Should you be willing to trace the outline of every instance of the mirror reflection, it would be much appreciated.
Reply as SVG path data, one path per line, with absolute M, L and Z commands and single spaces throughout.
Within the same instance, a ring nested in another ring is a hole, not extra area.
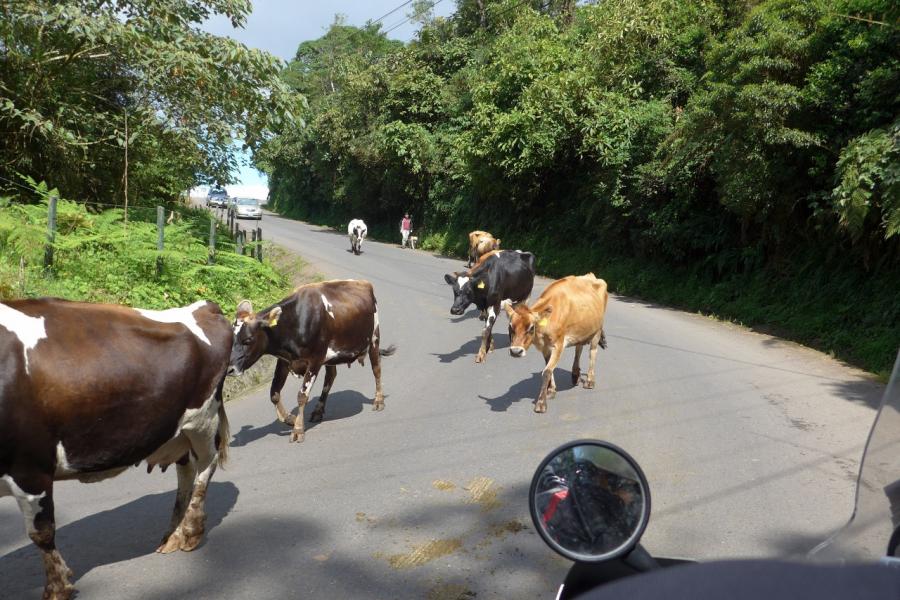
M 540 474 L 535 491 L 534 506 L 537 525 L 563 549 L 587 557 L 595 558 L 614 553 L 626 547 L 641 527 L 647 508 L 646 495 L 637 472 L 627 460 L 610 448 L 594 445 L 580 445 L 567 448 L 550 460 Z

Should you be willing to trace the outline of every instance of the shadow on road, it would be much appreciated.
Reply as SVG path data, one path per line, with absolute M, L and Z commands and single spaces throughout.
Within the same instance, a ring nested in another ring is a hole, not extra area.
M 330 229 L 324 226 L 319 226 L 311 225 L 309 231 L 313 233 L 346 236 L 347 234 L 340 230 L 334 229 Z
M 254 427 L 250 425 L 243 425 L 239 432 L 235 433 L 229 447 L 241 447 L 270 435 L 285 437 L 289 434 L 291 430 L 290 426 L 282 423 L 276 419 L 267 425 L 260 427 Z
M 872 381 L 859 380 L 855 381 L 841 381 L 828 383 L 828 387 L 832 388 L 837 395 L 846 400 L 859 404 L 863 404 L 872 408 L 876 409 L 880 407 L 884 392 L 884 387 L 881 385 Z
M 827 530 L 817 535 L 794 532 L 786 532 L 776 535 L 768 540 L 768 545 L 772 550 L 772 554 L 781 558 L 792 559 L 803 559 L 815 547 L 829 537 L 835 531 Z M 849 519 L 849 510 L 847 516 Z
M 362 412 L 364 404 L 372 405 L 374 400 L 354 390 L 347 390 L 330 393 L 325 408 L 324 422 L 352 417 Z M 230 447 L 241 447 L 270 435 L 282 437 L 287 437 L 291 431 L 291 426 L 278 421 L 273 412 L 273 421 L 267 425 L 256 427 L 245 425 L 233 437 Z M 319 422 L 310 422 L 310 417 L 318 403 L 318 396 L 307 402 L 305 413 L 305 431 L 308 432 L 318 426 Z M 282 398 L 287 408 L 294 407 L 289 411 L 296 417 L 299 407 L 288 398 Z M 390 395 L 385 395 L 386 401 Z
M 510 387 L 506 393 L 496 398 L 491 398 L 479 395 L 491 408 L 494 412 L 504 412 L 515 402 L 526 400 L 534 402 L 538 395 L 543 379 L 541 372 L 536 372 L 528 379 L 519 382 Z M 554 372 L 557 388 L 557 393 L 560 394 L 575 387 L 571 383 L 571 371 L 557 368 Z
M 175 499 L 175 475 L 171 479 L 173 491 L 145 496 L 116 508 L 91 515 L 57 529 L 56 540 L 58 548 L 74 574 L 73 583 L 95 568 L 154 553 L 169 522 Z M 38 549 L 25 537 L 23 528 L 23 542 L 28 542 L 20 548 L 0 557 L 0 579 L 3 583 L 2 597 L 15 598 L 25 596 L 27 591 L 43 587 L 45 578 L 43 565 Z M 208 534 L 220 524 L 236 503 L 239 493 L 238 489 L 233 483 L 211 481 L 206 501 L 206 532 L 197 552 L 201 552 L 208 545 Z
M 473 362 L 481 344 L 481 338 L 480 336 L 465 343 L 458 349 L 448 353 L 430 353 L 434 356 L 437 356 L 441 363 L 449 363 L 466 356 L 470 356 Z M 507 334 L 495 334 L 492 335 L 494 343 L 495 351 L 488 354 L 486 361 L 499 354 L 502 349 L 504 354 L 509 345 L 509 338 Z
M 215 540 L 204 549 L 204 561 L 198 561 L 188 582 L 142 593 L 142 600 L 167 600 L 171 598 L 298 597 L 298 590 L 304 590 L 304 598 L 415 598 L 441 600 L 502 597 L 523 597 L 521 588 L 508 595 L 497 581 L 522 581 L 551 589 L 565 576 L 568 564 L 556 558 L 534 532 L 527 510 L 527 482 L 508 488 L 492 485 L 490 479 L 473 477 L 472 482 L 461 481 L 433 503 L 416 503 L 405 509 L 373 514 L 363 497 L 355 507 L 357 517 L 353 524 L 358 534 L 372 540 L 377 551 L 350 552 L 336 547 L 330 533 L 310 518 L 280 517 L 277 521 L 247 517 L 219 529 Z M 431 548 L 443 549 L 430 555 Z

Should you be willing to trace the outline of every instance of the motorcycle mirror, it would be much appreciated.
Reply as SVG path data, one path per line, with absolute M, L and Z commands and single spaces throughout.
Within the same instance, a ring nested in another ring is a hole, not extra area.
M 632 551 L 640 540 L 650 517 L 650 495 L 648 483 L 638 463 L 623 450 L 607 442 L 596 440 L 577 440 L 563 445 L 547 455 L 537 468 L 530 487 L 529 507 L 536 530 L 551 548 L 568 559 L 580 562 L 602 562 L 622 556 Z

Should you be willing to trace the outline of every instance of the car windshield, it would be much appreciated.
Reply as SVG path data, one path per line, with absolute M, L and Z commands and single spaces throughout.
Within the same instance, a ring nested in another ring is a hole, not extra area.
M 248 198 L 242 198 L 237 201 L 237 204 L 243 206 L 258 206 L 258 202 L 256 199 Z

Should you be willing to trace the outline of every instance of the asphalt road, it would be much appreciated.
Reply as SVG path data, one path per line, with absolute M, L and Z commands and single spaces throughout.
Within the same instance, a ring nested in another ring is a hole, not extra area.
M 346 235 L 267 215 L 262 221 L 265 237 L 301 254 L 327 277 L 369 279 L 376 288 L 384 343 L 398 344 L 398 354 L 383 361 L 386 411 L 371 412 L 374 384 L 369 367 L 339 368 L 324 422 L 309 426 L 304 444 L 288 444 L 288 428 L 277 423 L 265 389 L 227 404 L 233 437 L 229 465 L 217 472 L 209 491 L 207 538 L 196 551 L 162 556 L 153 552 L 169 519 L 176 484 L 174 473 L 146 475 L 143 467 L 98 484 L 61 483 L 56 486 L 58 546 L 74 572 L 81 598 L 425 598 L 433 600 L 552 597 L 568 566 L 540 541 L 529 519 L 526 494 L 534 468 L 546 453 L 563 442 L 584 437 L 607 439 L 627 449 L 643 465 L 652 489 L 653 514 L 643 543 L 652 553 L 704 559 L 745 556 L 790 556 L 808 549 L 849 517 L 857 463 L 883 387 L 823 354 L 729 324 L 620 297 L 612 299 L 607 316 L 608 350 L 599 352 L 596 389 L 571 389 L 569 372 L 574 351 L 568 348 L 556 375 L 560 390 L 544 415 L 531 412 L 543 361 L 535 351 L 522 360 L 509 357 L 505 315 L 495 327 L 497 349 L 482 366 L 474 364 L 481 324 L 474 309 L 461 318 L 449 315 L 452 294 L 442 275 L 461 268 L 463 262 L 367 241 L 362 256 L 351 255 Z M 14 500 L 0 498 L 0 597 L 39 598 L 44 575 L 40 557 L 27 538 Z M 299 383 L 291 377 L 283 397 L 293 399 Z M 532 299 L 549 283 L 540 278 Z

